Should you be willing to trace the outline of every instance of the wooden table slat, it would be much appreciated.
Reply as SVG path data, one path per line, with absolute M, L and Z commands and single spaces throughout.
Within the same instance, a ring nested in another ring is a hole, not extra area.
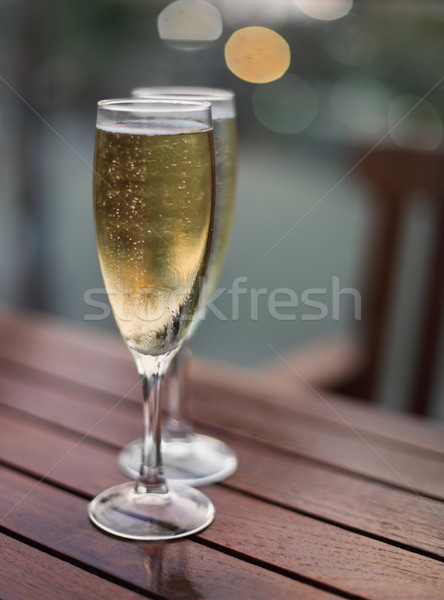
M 322 423 L 306 420 L 291 411 L 276 411 L 272 405 L 256 404 L 244 398 L 242 411 L 236 410 L 239 404 L 234 397 L 221 393 L 218 397 L 214 394 L 210 409 L 204 398 L 208 397 L 206 390 L 200 388 L 195 390 L 193 416 L 197 414 L 205 422 L 213 422 L 240 435 L 249 435 L 252 439 L 264 441 L 280 448 L 317 461 L 368 477 L 437 498 L 444 499 L 444 460 L 440 457 L 424 455 L 386 444 L 366 434 L 361 433 L 345 425 L 336 429 L 325 428 Z
M 91 567 L 105 574 L 111 574 L 149 592 L 173 599 L 208 598 L 212 600 L 224 600 L 228 598 L 254 598 L 267 600 L 271 597 L 284 600 L 291 598 L 333 600 L 334 596 L 308 585 L 217 551 L 189 540 L 185 540 L 171 544 L 149 544 L 141 542 L 125 541 L 105 534 L 97 529 L 89 522 L 86 512 L 87 501 L 42 482 L 35 487 L 36 481 L 19 473 L 0 467 L 0 508 L 2 515 L 19 503 L 2 522 L 2 526 L 13 530 L 19 534 Z
M 0 591 L 2 600 L 78 600 L 82 598 L 111 598 L 115 600 L 140 600 L 149 596 L 145 594 L 141 595 L 109 581 L 65 561 L 48 554 L 44 553 L 29 545 L 0 533 Z

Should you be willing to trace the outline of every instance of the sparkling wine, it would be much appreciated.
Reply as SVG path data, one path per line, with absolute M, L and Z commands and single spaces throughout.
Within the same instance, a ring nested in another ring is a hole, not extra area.
M 96 232 L 101 269 L 115 318 L 121 332 L 129 347 L 144 354 L 162 355 L 174 349 L 184 336 L 190 324 L 197 302 L 196 288 L 207 266 L 214 208 L 212 152 L 207 152 L 212 143 L 212 130 L 202 130 L 202 125 L 186 122 L 165 123 L 134 128 L 127 124 L 98 127 L 96 137 L 94 191 Z
M 216 287 L 224 261 L 230 235 L 234 210 L 236 185 L 236 162 L 237 154 L 236 149 L 237 143 L 235 118 L 215 118 L 213 122 L 216 171 L 216 199 L 214 232 L 212 246 L 207 273 L 207 296 L 212 294 Z

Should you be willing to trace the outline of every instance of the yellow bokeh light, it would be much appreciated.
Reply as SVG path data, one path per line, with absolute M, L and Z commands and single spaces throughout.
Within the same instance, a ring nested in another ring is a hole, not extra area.
M 239 78 L 252 83 L 267 83 L 278 79 L 286 72 L 290 65 L 290 49 L 284 38 L 274 31 L 268 28 L 256 26 L 241 28 L 234 32 L 225 46 L 225 58 L 228 68 Z

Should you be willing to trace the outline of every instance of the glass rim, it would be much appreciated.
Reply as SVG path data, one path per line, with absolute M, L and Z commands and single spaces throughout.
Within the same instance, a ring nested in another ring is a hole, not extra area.
M 234 100 L 235 96 L 235 92 L 227 89 L 195 86 L 141 86 L 130 89 L 133 97 L 143 99 L 145 92 L 150 98 L 157 96 L 162 97 L 166 96 L 177 97 L 183 99 L 190 97 L 190 101 L 206 101 L 208 98 L 208 102 L 220 100 Z
M 177 110 L 184 112 L 211 111 L 211 106 L 210 102 L 197 100 L 193 100 L 158 98 L 126 98 L 106 99 L 98 101 L 97 106 L 99 110 L 111 110 L 115 112 L 125 112 L 129 113 L 144 112 L 143 107 L 149 108 L 151 112 L 156 112 L 160 114 L 170 112 Z M 157 105 L 157 109 L 153 109 L 154 105 Z

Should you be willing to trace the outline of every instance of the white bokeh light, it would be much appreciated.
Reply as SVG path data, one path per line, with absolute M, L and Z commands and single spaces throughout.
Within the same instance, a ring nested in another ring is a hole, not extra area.
M 311 85 L 299 76 L 289 73 L 279 80 L 266 85 L 257 86 L 254 91 L 252 97 L 253 110 L 256 117 L 265 127 L 278 133 L 288 134 L 301 132 L 309 126 L 316 116 L 318 111 L 317 95 Z
M 159 15 L 157 23 L 160 38 L 169 43 L 181 49 L 190 50 L 197 49 L 211 42 L 216 40 L 221 36 L 223 29 L 223 24 L 222 17 L 218 9 L 208 2 L 204 0 L 178 0 L 167 6 Z
M 293 0 L 294 3 L 301 12 L 314 19 L 328 21 L 340 19 L 349 13 L 353 5 L 353 0 Z

